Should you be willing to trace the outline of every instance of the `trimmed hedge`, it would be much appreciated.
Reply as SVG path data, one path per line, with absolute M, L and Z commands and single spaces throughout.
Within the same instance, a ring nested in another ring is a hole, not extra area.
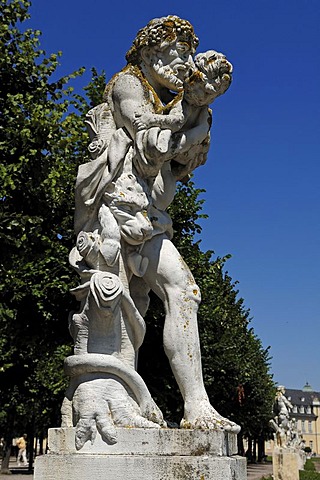
M 307 471 L 311 471 L 315 472 L 316 470 L 314 463 L 311 459 L 307 459 L 304 466 L 304 470 Z
M 302 480 L 320 480 L 320 473 L 314 471 L 302 470 L 304 471 L 299 471 L 299 479 Z

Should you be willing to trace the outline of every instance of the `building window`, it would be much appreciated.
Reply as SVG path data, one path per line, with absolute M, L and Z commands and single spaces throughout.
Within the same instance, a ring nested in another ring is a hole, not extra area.
M 301 429 L 302 433 L 305 433 L 306 432 L 305 427 L 305 420 L 301 420 Z
M 310 440 L 309 445 L 312 452 L 313 450 L 313 442 L 314 441 Z
M 312 433 L 312 421 L 308 421 L 308 432 L 311 433 Z
M 304 406 L 300 406 L 299 409 L 300 413 L 304 413 Z
M 311 406 L 307 406 L 306 412 L 307 414 L 311 414 L 312 413 L 311 410 Z
M 293 413 L 297 413 L 298 411 L 297 407 L 295 404 L 293 407 Z

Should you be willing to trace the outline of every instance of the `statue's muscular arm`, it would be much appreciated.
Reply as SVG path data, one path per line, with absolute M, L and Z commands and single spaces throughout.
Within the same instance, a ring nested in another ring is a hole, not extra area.
M 143 86 L 142 82 L 137 76 L 130 74 L 120 74 L 113 85 L 112 97 L 114 105 L 114 117 L 119 128 L 123 126 L 134 140 L 136 132 L 136 119 L 144 114 L 154 114 L 154 106 L 150 98 L 148 97 L 149 93 Z M 157 138 L 154 131 L 150 130 L 150 134 L 147 138 L 145 145 L 146 150 L 145 155 L 149 158 L 155 158 L 161 156 L 161 161 L 163 162 L 186 152 L 192 147 L 201 143 L 206 137 L 208 133 L 209 127 L 207 122 L 201 122 L 188 130 L 183 132 L 172 133 L 167 150 L 158 147 Z
M 118 128 L 124 127 L 128 132 L 133 140 L 136 132 L 135 122 L 136 118 L 140 117 L 144 114 L 150 114 L 154 113 L 154 108 L 152 102 L 147 96 L 147 92 L 144 88 L 140 80 L 137 76 L 130 74 L 120 74 L 116 79 L 112 91 L 112 98 L 114 106 L 114 115 Z

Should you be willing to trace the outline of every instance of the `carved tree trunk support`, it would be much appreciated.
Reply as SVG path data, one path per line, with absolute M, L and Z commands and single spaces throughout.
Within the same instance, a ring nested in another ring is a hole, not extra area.
M 94 446 L 88 443 L 78 452 L 75 448 L 75 433 L 73 428 L 49 429 L 49 454 L 38 458 L 36 463 L 34 476 L 35 480 L 98 480 L 141 480 L 145 478 L 149 480 L 246 480 L 246 459 L 236 455 L 237 449 L 237 435 L 216 430 L 146 429 L 133 429 L 121 428 L 117 429 L 118 443 L 109 445 L 102 441 L 101 437 L 97 436 Z

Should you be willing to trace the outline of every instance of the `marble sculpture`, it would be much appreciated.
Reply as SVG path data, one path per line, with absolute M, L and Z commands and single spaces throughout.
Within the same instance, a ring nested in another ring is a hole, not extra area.
M 297 428 L 297 423 L 295 419 L 290 417 L 290 412 L 292 411 L 293 407 L 291 403 L 285 395 L 285 387 L 281 385 L 277 387 L 277 391 L 275 397 L 273 409 L 275 416 L 270 422 L 270 425 L 275 432 L 274 437 L 276 446 L 284 448 L 291 447 L 301 447 L 301 435 L 299 435 Z
M 238 433 L 239 426 L 222 416 L 211 406 L 203 382 L 197 320 L 200 292 L 189 269 L 172 243 L 172 222 L 166 210 L 173 200 L 177 180 L 187 181 L 194 169 L 205 163 L 210 142 L 211 111 L 208 106 L 228 89 L 231 82 L 232 66 L 222 54 L 212 50 L 194 55 L 199 42 L 190 23 L 176 16 L 153 19 L 139 31 L 126 57 L 127 65 L 111 79 L 106 87 L 102 103 L 88 112 L 86 120 L 90 136 L 90 161 L 81 165 L 78 172 L 75 195 L 76 201 L 75 219 L 76 245 L 70 253 L 70 263 L 80 276 L 80 285 L 71 291 L 80 303 L 79 312 L 70 314 L 69 325 L 74 342 L 74 354 L 65 360 L 65 370 L 71 381 L 62 407 L 62 427 L 75 426 L 76 447 L 79 451 L 87 441 L 93 442 L 98 431 L 105 443 L 117 443 L 117 426 L 149 428 L 166 427 L 166 423 L 137 370 L 137 354 L 145 335 L 144 316 L 148 307 L 148 291 L 153 290 L 164 303 L 166 315 L 163 337 L 164 347 L 184 401 L 184 414 L 180 428 L 220 429 Z

